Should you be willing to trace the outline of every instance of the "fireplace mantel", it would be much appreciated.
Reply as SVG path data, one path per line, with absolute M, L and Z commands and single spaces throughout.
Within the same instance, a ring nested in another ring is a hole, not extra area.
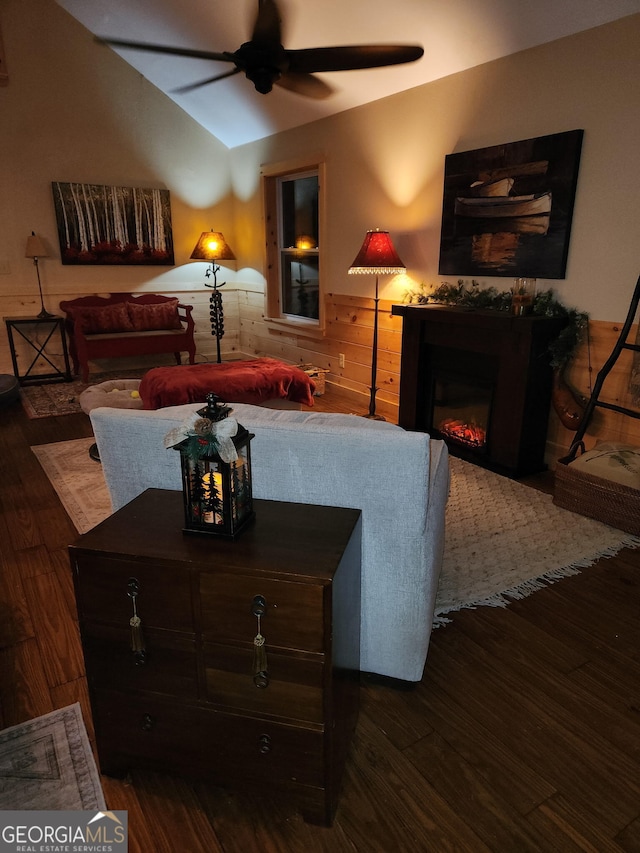
M 435 437 L 445 438 L 452 454 L 511 477 L 518 477 L 544 470 L 544 455 L 552 385 L 552 372 L 549 361 L 548 345 L 564 325 L 562 320 L 529 315 L 520 317 L 494 310 L 476 310 L 446 306 L 409 304 L 392 306 L 392 314 L 403 318 L 400 389 L 399 424 L 406 429 L 424 431 Z M 433 422 L 436 370 L 454 351 L 457 372 L 461 372 L 461 364 L 466 363 L 470 384 L 487 379 L 477 380 L 479 370 L 491 373 L 491 402 L 486 444 L 482 449 L 467 447 L 441 433 Z

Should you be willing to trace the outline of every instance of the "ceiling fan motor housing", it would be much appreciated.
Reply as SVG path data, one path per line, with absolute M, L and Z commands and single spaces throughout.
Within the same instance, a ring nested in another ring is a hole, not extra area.
M 262 94 L 268 94 L 286 70 L 288 64 L 285 48 L 279 44 L 263 44 L 254 41 L 250 41 L 243 44 L 233 55 L 235 64 L 255 86 L 256 90 Z

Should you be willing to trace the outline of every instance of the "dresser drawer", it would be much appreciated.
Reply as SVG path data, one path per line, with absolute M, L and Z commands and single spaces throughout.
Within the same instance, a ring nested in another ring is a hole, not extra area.
M 109 558 L 99 555 L 77 557 L 75 566 L 78 609 L 85 621 L 127 625 L 133 613 L 133 602 L 129 585 L 131 578 L 137 581 L 136 608 L 144 626 L 168 629 L 192 633 L 193 625 L 189 572 L 160 567 L 139 561 Z
M 293 657 L 272 650 L 267 646 L 267 665 L 268 679 L 266 686 L 258 687 L 254 681 L 253 650 L 207 643 L 204 647 L 204 662 L 207 700 L 225 708 L 272 715 L 282 718 L 319 723 L 323 721 L 323 690 L 324 660 L 322 655 L 314 659 Z
M 307 584 L 229 574 L 200 574 L 200 590 L 203 636 L 210 640 L 252 641 L 257 631 L 257 621 L 252 612 L 254 600 L 258 595 L 265 600 L 265 613 L 261 620 L 261 633 L 265 636 L 269 646 L 318 652 L 324 652 L 325 618 L 325 587 L 320 584 Z
M 131 632 L 129 628 L 99 625 L 84 625 L 82 632 L 83 647 L 89 684 L 93 687 L 156 692 L 172 696 L 196 699 L 198 694 L 197 663 L 195 641 L 185 636 L 142 627 L 145 649 L 143 658 L 135 656 L 131 648 Z
M 93 712 L 101 770 L 107 773 L 112 766 L 142 765 L 191 776 L 223 782 L 249 780 L 266 784 L 295 783 L 319 786 L 323 784 L 324 754 L 322 728 L 302 728 L 253 718 L 228 715 L 205 709 L 156 699 L 148 699 L 99 690 L 93 697 Z

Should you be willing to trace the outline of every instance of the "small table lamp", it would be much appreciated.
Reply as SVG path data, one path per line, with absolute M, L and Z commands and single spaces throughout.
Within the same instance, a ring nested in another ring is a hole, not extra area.
M 216 336 L 217 350 L 217 362 L 221 362 L 220 340 L 224 334 L 224 320 L 222 298 L 218 288 L 223 286 L 227 282 L 217 283 L 217 277 L 220 267 L 216 262 L 222 260 L 236 260 L 235 255 L 226 242 L 222 233 L 210 231 L 202 233 L 190 257 L 192 259 L 210 261 L 210 267 L 206 272 L 206 279 L 213 275 L 213 283 L 205 282 L 205 286 L 213 288 L 213 292 L 210 298 L 211 333 Z
M 349 274 L 376 274 L 375 290 L 374 327 L 372 349 L 372 362 L 369 412 L 367 418 L 379 420 L 385 420 L 382 416 L 376 414 L 375 398 L 377 390 L 376 384 L 377 362 L 378 314 L 378 276 L 382 274 L 395 274 L 403 272 L 407 269 L 400 259 L 393 245 L 389 232 L 377 230 L 366 232 L 364 241 L 359 252 L 348 271 Z
M 56 316 L 48 312 L 44 306 L 42 290 L 38 264 L 39 258 L 49 256 L 42 239 L 32 231 L 31 235 L 27 239 L 25 257 L 32 258 L 36 269 L 38 285 L 41 303 L 41 310 L 37 316 L 40 319 L 48 319 Z

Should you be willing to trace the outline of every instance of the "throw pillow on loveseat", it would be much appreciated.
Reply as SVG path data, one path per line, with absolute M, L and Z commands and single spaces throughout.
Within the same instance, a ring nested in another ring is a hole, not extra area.
M 143 304 L 127 303 L 127 311 L 133 330 L 138 331 L 150 331 L 182 328 L 178 312 L 178 298 L 161 303 Z
M 74 328 L 78 327 L 85 334 L 101 334 L 128 331 L 134 330 L 126 303 L 117 303 L 112 305 L 100 306 L 82 306 L 70 309 L 69 313 L 73 320 Z

